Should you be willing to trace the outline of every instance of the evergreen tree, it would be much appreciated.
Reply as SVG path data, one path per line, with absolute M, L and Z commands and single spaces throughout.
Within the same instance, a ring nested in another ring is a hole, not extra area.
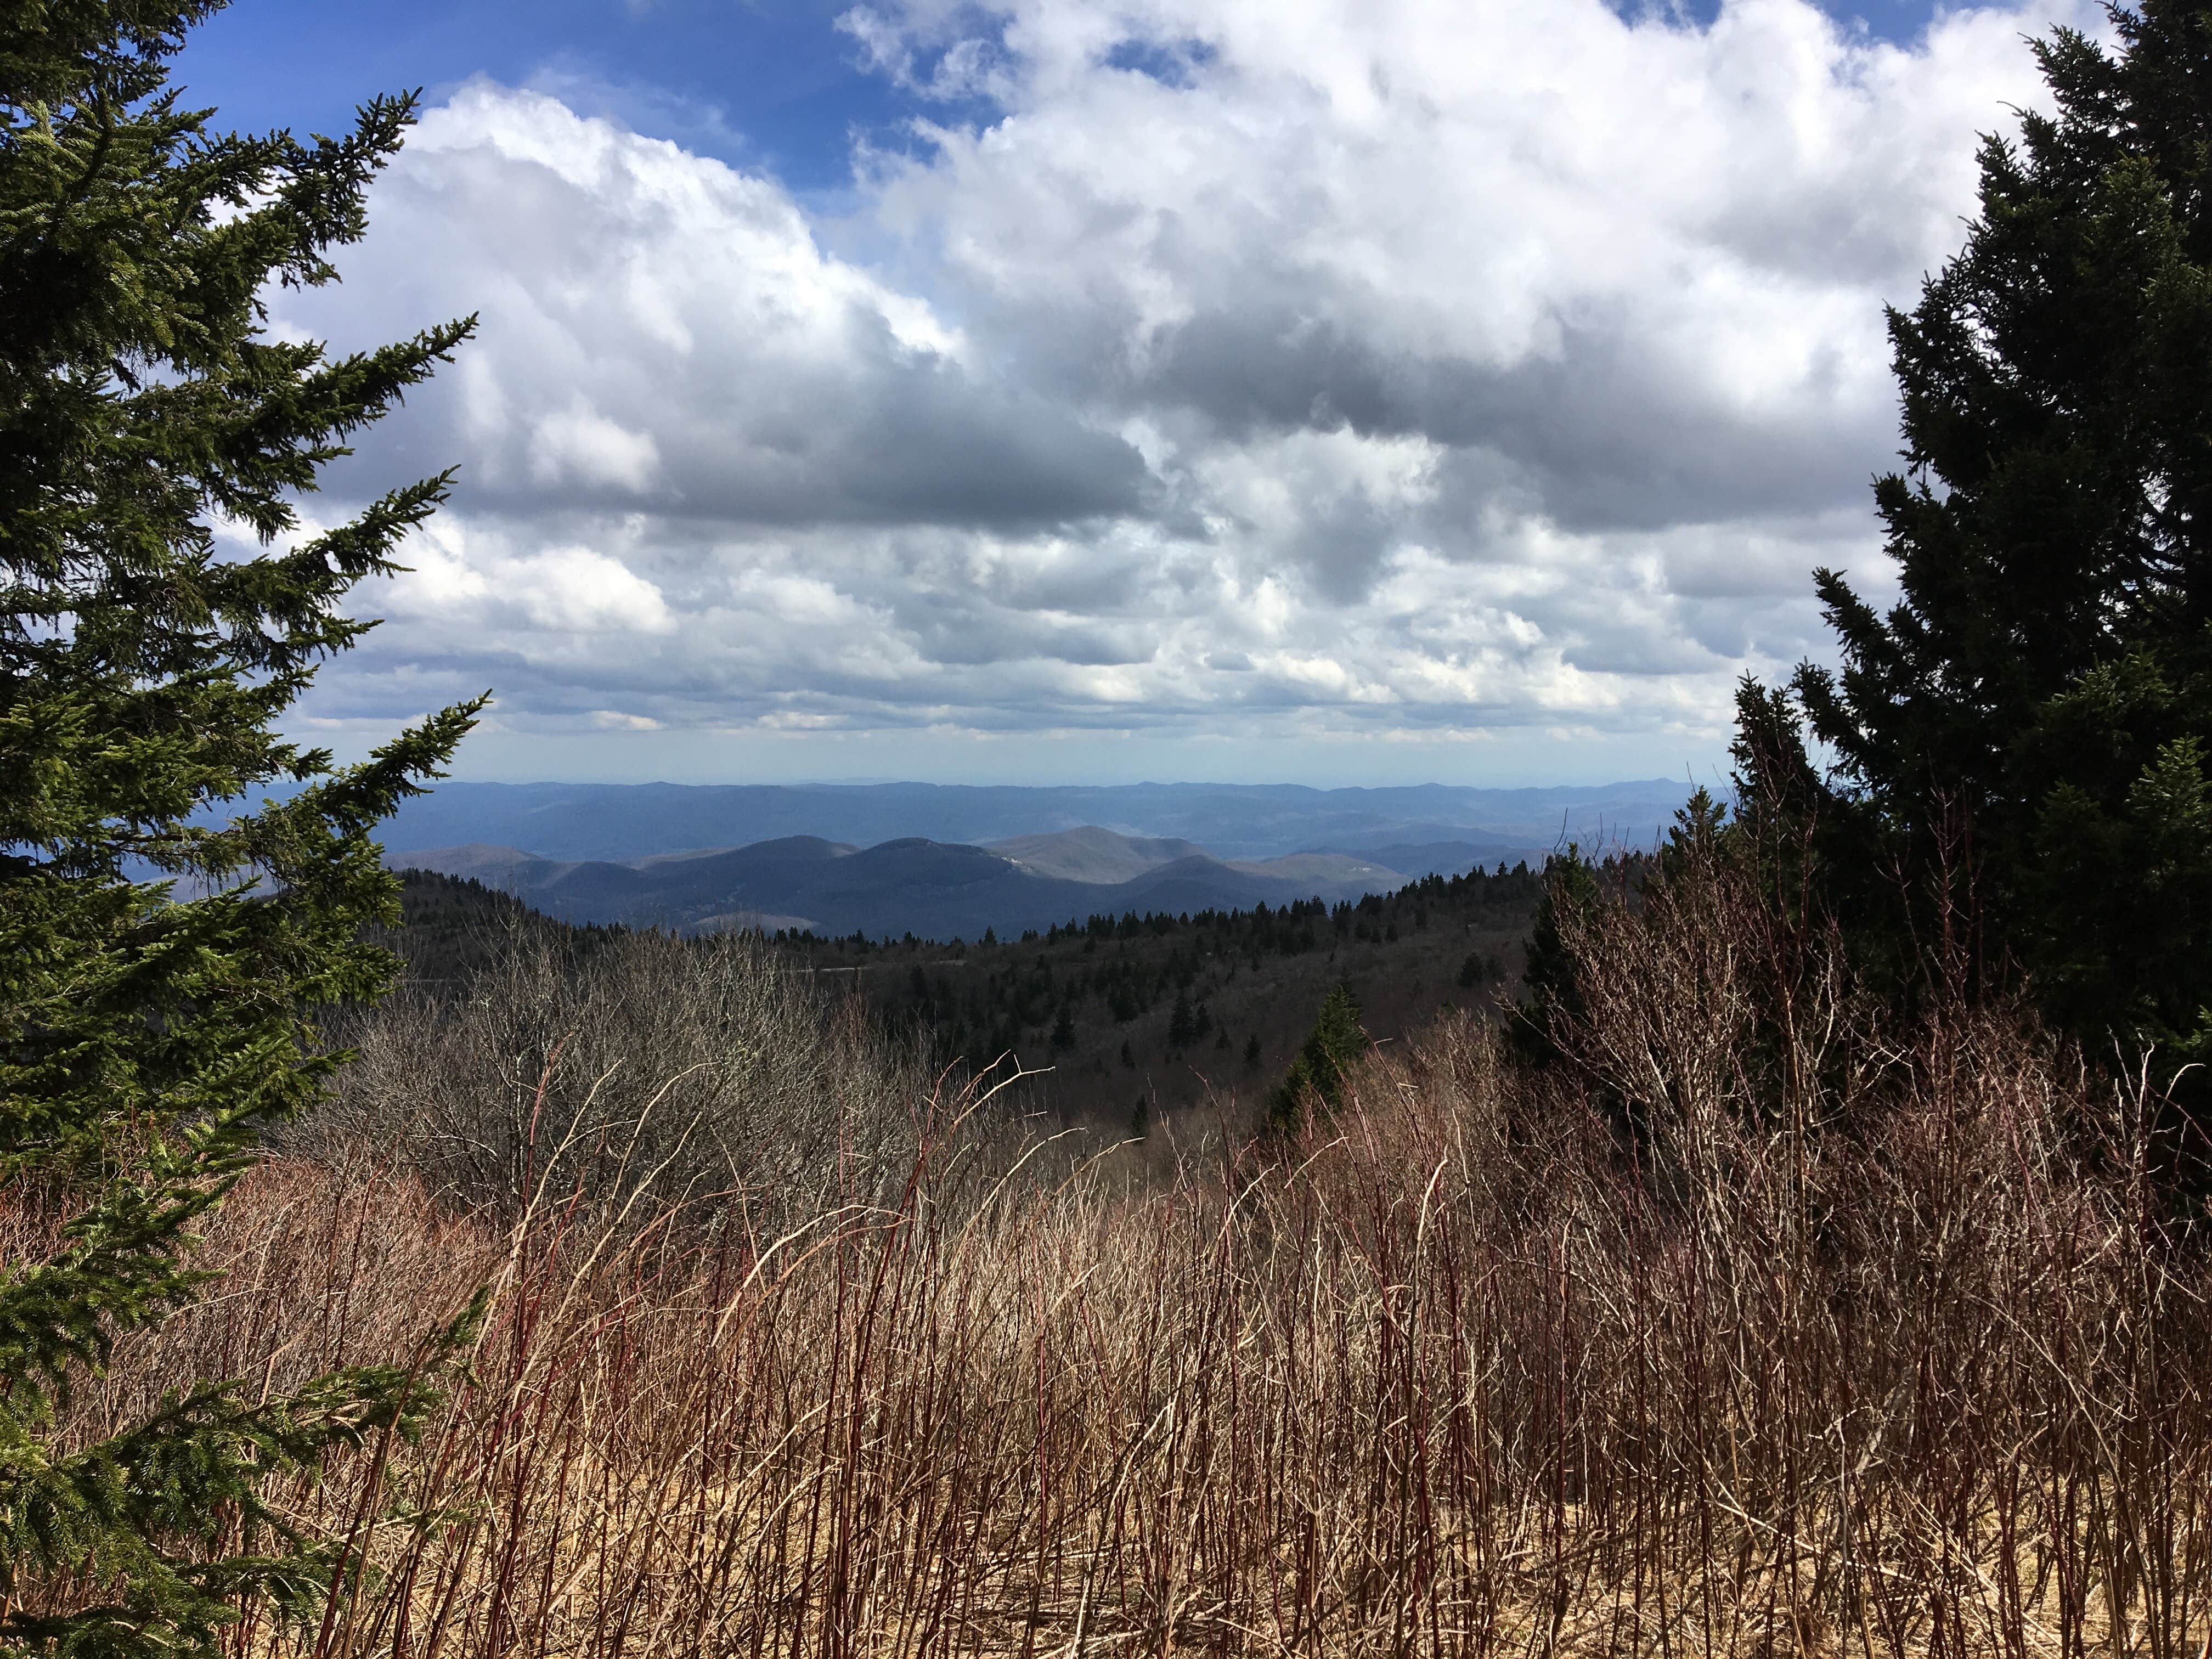
M 1332 1109 L 1341 1105 L 1344 1078 L 1351 1065 L 1369 1048 L 1369 1039 L 1359 1020 L 1359 1006 L 1348 986 L 1340 983 L 1323 1000 L 1314 1026 L 1270 1103 L 1270 1122 L 1279 1133 L 1294 1133 L 1304 1125 L 1310 1097 Z
M 1528 994 L 1515 1030 L 1516 1044 L 1529 1059 L 1545 1062 L 1557 1056 L 1553 1025 L 1562 1018 L 1579 1015 L 1583 1006 L 1575 975 L 1575 963 L 1559 928 L 1561 915 L 1595 903 L 1601 896 L 1597 872 L 1571 842 L 1564 854 L 1556 854 L 1547 859 L 1543 893 L 1532 928 L 1523 973 L 1523 983 Z
M 1837 758 L 1833 791 L 1806 786 L 1806 750 L 1769 695 L 1747 687 L 1739 757 L 1754 760 L 1754 823 L 1804 816 L 1832 908 L 1855 922 L 1877 974 L 1909 973 L 1911 956 L 1945 927 L 1978 941 L 1978 962 L 2028 969 L 2055 1018 L 2095 1044 L 2135 1034 L 2203 1056 L 2212 1032 L 2212 3 L 2148 0 L 2112 13 L 2117 52 L 2062 28 L 2036 46 L 2056 113 L 2022 115 L 2018 142 L 1984 141 L 1978 216 L 1962 252 L 1925 283 L 1917 308 L 1889 316 L 1903 407 L 1905 471 L 1878 480 L 1875 501 L 1901 580 L 1901 602 L 1881 616 L 1834 570 L 1818 572 L 1817 591 L 1841 644 L 1841 672 L 1801 668 L 1793 687 L 1811 732 Z
M 1195 1039 L 1196 1030 L 1192 1006 L 1185 992 L 1178 990 L 1170 1016 L 1166 1044 L 1170 1052 L 1180 1052 L 1188 1048 Z
M 442 499 L 442 477 L 402 487 L 337 529 L 301 538 L 295 501 L 330 461 L 465 337 L 469 323 L 447 324 L 389 349 L 341 357 L 268 331 L 258 298 L 268 285 L 330 282 L 329 252 L 363 233 L 365 186 L 400 143 L 413 100 L 378 99 L 341 139 L 226 137 L 164 88 L 167 62 L 218 0 L 6 0 L 0 9 L 0 1178 L 21 1198 L 64 1206 L 68 1224 L 52 1257 L 0 1270 L 0 1649 L 88 1655 L 211 1650 L 218 1628 L 249 1601 L 300 1615 L 344 1577 L 336 1544 L 304 1535 L 258 1496 L 266 1475 L 411 1425 L 428 1401 L 422 1378 L 374 1366 L 327 1377 L 288 1399 L 210 1381 L 97 1444 L 70 1451 L 53 1439 L 56 1407 L 125 1332 L 149 1325 L 198 1293 L 191 1234 L 240 1174 L 264 1127 L 313 1103 L 340 1057 L 319 1049 L 313 1009 L 383 989 L 390 960 L 358 940 L 364 922 L 397 919 L 396 891 L 369 832 L 451 753 L 477 705 L 450 708 L 349 768 L 274 731 L 322 660 L 364 631 L 342 608 L 355 582 L 392 569 L 396 544 Z M 63 1608 L 40 1600 L 57 1577 L 76 1586 Z

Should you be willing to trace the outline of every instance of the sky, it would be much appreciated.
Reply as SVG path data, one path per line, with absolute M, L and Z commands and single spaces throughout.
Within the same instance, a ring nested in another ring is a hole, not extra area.
M 353 349 L 473 311 L 478 334 L 304 503 L 303 534 L 422 472 L 459 467 L 453 502 L 408 548 L 410 572 L 358 596 L 385 623 L 322 675 L 299 729 L 349 754 L 453 697 L 491 687 L 498 701 L 455 775 L 518 780 L 1441 782 L 1509 785 L 1717 774 L 1735 682 L 1829 654 L 1809 573 L 1835 565 L 1877 598 L 1889 587 L 1869 489 L 1899 444 L 1882 316 L 1959 245 L 1972 208 L 1976 139 L 2042 100 L 2025 36 L 2098 16 L 2064 0 L 1973 8 L 1763 0 L 1627 11 L 1595 0 L 542 0 L 538 3 L 234 0 L 187 48 L 177 76 L 228 125 L 334 131 L 369 93 L 422 87 L 422 122 L 371 196 L 369 237 L 340 258 L 343 285 L 270 295 L 272 328 Z

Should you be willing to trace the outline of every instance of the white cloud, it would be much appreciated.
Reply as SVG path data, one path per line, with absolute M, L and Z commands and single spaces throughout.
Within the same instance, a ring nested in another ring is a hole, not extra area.
M 536 483 L 551 486 L 572 480 L 587 488 L 604 486 L 640 495 L 646 490 L 659 470 L 659 448 L 650 432 L 634 432 L 597 414 L 580 400 L 537 420 L 530 444 L 531 473 Z
M 886 75 L 996 108 L 988 123 L 936 129 L 918 154 L 867 155 L 852 216 L 817 221 L 777 185 L 531 94 L 475 84 L 432 114 L 374 200 L 372 236 L 335 297 L 284 301 L 281 321 L 364 341 L 471 308 L 484 320 L 460 363 L 363 450 L 363 480 L 462 461 L 463 486 L 351 674 L 322 695 L 333 718 L 494 682 L 511 723 L 558 728 L 1131 730 L 1214 735 L 1628 733 L 1710 748 L 1735 678 L 1823 648 L 1807 573 L 1821 562 L 1881 574 L 1866 483 L 1896 447 L 1881 302 L 1909 301 L 1972 210 L 1973 137 L 2039 94 L 2022 35 L 2044 15 L 2003 8 L 1945 14 L 1910 51 L 1843 33 L 1805 0 L 1731 0 L 1707 31 L 1625 20 L 1597 0 L 1440 6 L 1429 0 L 878 0 L 848 27 Z
M 471 641 L 513 648 L 513 635 L 543 636 L 547 646 L 566 656 L 581 638 L 611 635 L 665 635 L 675 629 L 675 618 L 660 589 L 608 553 L 580 544 L 520 549 L 510 537 L 471 525 L 460 515 L 447 514 L 420 532 L 408 550 L 409 570 L 379 597 L 393 622 L 404 625 L 402 647 L 432 644 L 457 656 L 466 656 Z
M 443 315 L 478 312 L 483 325 L 456 368 L 416 398 L 392 440 L 365 450 L 367 459 L 456 454 L 466 466 L 466 507 L 520 516 L 629 509 L 647 495 L 659 511 L 736 523 L 1013 520 L 1133 509 L 1144 467 L 1129 447 L 1012 384 L 972 372 L 963 340 L 929 305 L 822 251 L 798 205 L 775 183 L 574 112 L 549 95 L 475 83 L 427 117 L 373 200 L 374 234 L 348 264 L 345 288 L 283 301 L 285 322 L 304 319 L 349 340 L 374 339 Z

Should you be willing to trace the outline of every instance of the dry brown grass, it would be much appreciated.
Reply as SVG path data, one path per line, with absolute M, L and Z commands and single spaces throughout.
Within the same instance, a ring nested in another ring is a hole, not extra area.
M 1461 1020 L 1364 1067 L 1342 1113 L 1297 1149 L 1196 1147 L 1165 1183 L 1047 1148 L 1024 1165 L 950 1103 L 912 1112 L 904 1178 L 832 1158 L 787 1228 L 696 1200 L 635 1207 L 622 1226 L 575 1182 L 458 1218 L 412 1166 L 275 1158 L 236 1193 L 205 1248 L 230 1276 L 210 1302 L 129 1345 L 81 1407 L 89 1431 L 191 1376 L 251 1374 L 277 1388 L 338 1361 L 404 1352 L 481 1281 L 499 1292 L 473 1368 L 416 1446 L 382 1448 L 286 1500 L 353 1539 L 375 1572 L 320 1631 L 238 1630 L 240 1651 L 424 1656 L 1508 1652 L 2196 1656 L 2212 1619 L 2212 1272 L 2153 1179 L 2142 1095 L 2094 1080 L 2006 1014 L 1944 1006 L 1902 1032 L 1849 1001 L 1819 942 L 1763 934 L 1723 871 L 1668 902 L 1585 922 L 1589 1011 L 1568 1069 L 1524 1074 L 1487 1030 Z

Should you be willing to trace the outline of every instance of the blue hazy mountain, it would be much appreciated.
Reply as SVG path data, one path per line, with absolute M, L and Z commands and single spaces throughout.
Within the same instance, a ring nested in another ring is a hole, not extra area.
M 432 793 L 404 805 L 381 836 L 394 853 L 475 844 L 514 848 L 550 860 L 627 863 L 702 848 L 739 848 L 801 836 L 861 848 L 910 838 L 967 847 L 1096 826 L 1135 839 L 1188 841 L 1223 860 L 1264 860 L 1313 850 L 1376 856 L 1381 849 L 1462 845 L 1518 856 L 1577 840 L 1584 846 L 1649 843 L 1690 792 L 1686 782 L 1659 780 L 1586 787 L 1500 790 L 1440 785 L 1323 790 L 1297 786 L 1161 784 L 1091 787 L 969 787 L 905 783 L 800 786 L 441 783 Z
M 988 928 L 1007 937 L 1102 914 L 1240 910 L 1317 898 L 1331 902 L 1392 891 L 1425 873 L 1459 874 L 1476 866 L 1541 857 L 1541 849 L 1516 848 L 1501 838 L 1401 843 L 1389 859 L 1344 849 L 1299 852 L 1262 860 L 1225 860 L 1182 837 L 1136 837 L 1089 825 L 1012 837 L 988 847 L 903 836 L 865 848 L 811 836 L 778 837 L 738 848 L 623 860 L 550 858 L 508 845 L 481 842 L 386 853 L 390 863 L 477 879 L 560 920 L 706 930 L 742 927 L 809 930 L 822 934 L 978 939 Z
M 807 928 L 820 933 L 979 938 L 988 927 L 1010 937 L 1100 914 L 1239 908 L 1319 897 L 1333 902 L 1404 885 L 1404 874 L 1347 854 L 1304 854 L 1272 861 L 1227 863 L 1180 842 L 1136 843 L 1168 853 L 1166 857 L 1111 847 L 1111 832 L 1087 830 L 1071 850 L 1049 846 L 1055 837 L 1030 838 L 1030 854 L 1046 867 L 1071 861 L 1134 872 L 1109 881 L 1040 873 L 991 848 L 903 837 L 863 849 L 814 837 L 787 837 L 710 854 L 658 857 L 635 862 L 548 860 L 513 848 L 483 843 L 387 854 L 389 862 L 477 880 L 564 921 L 617 922 L 697 930 L 738 927 Z

